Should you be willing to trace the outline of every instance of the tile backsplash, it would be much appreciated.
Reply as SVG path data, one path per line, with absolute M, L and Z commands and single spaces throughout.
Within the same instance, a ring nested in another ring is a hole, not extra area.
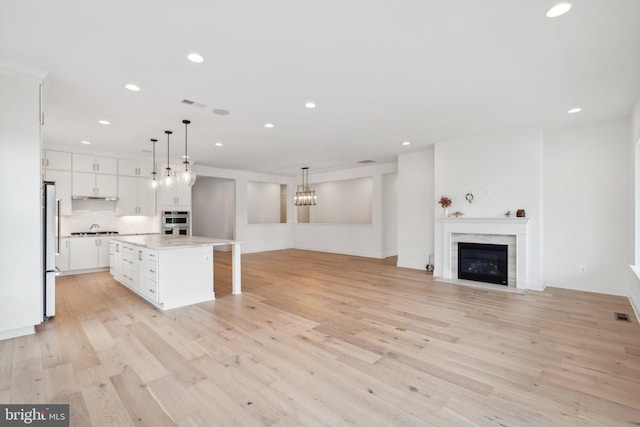
M 116 231 L 122 234 L 139 233 L 158 233 L 160 230 L 160 220 L 158 216 L 116 216 L 117 201 L 95 200 L 72 200 L 72 216 L 61 216 L 60 233 L 61 236 L 66 236 L 73 232 L 89 231 L 91 224 L 98 224 L 103 231 Z

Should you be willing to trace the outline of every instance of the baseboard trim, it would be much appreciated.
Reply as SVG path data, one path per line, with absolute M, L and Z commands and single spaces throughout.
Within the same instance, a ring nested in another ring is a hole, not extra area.
M 34 326 L 29 326 L 27 327 L 19 328 L 11 330 L 5 331 L 0 332 L 0 341 L 3 340 L 34 334 L 35 334 L 35 330 Z

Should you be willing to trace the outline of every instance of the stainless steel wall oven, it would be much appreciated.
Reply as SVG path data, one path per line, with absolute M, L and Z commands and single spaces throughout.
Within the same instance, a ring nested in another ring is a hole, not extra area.
M 162 211 L 162 233 L 165 234 L 190 235 L 190 211 Z

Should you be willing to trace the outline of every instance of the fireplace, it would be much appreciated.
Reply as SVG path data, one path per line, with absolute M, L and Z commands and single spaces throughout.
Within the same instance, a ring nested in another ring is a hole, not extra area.
M 504 285 L 508 286 L 508 245 L 462 242 L 458 242 L 458 278 L 489 283 Z

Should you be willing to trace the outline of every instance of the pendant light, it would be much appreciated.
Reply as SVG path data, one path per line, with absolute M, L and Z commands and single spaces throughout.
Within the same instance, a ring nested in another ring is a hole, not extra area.
M 151 139 L 151 141 L 153 145 L 153 164 L 152 179 L 149 184 L 150 187 L 152 191 L 156 192 L 160 189 L 160 184 L 157 178 L 156 165 L 156 145 L 157 139 Z
M 164 134 L 167 134 L 167 163 L 166 172 L 160 183 L 165 190 L 171 190 L 175 188 L 176 180 L 171 169 L 169 161 L 169 138 L 173 131 L 166 130 Z
M 187 133 L 187 128 L 190 123 L 189 119 L 181 121 L 185 124 L 185 152 L 183 164 L 185 169 L 179 173 L 178 177 L 178 181 L 190 187 L 194 184 L 196 179 L 196 175 L 191 168 L 190 164 L 188 160 L 187 143 L 188 136 Z
M 294 198 L 294 202 L 295 206 L 311 206 L 316 205 L 317 201 L 316 194 L 314 190 L 310 190 L 308 183 L 308 167 L 302 167 L 302 184 L 298 186 L 298 190 Z

